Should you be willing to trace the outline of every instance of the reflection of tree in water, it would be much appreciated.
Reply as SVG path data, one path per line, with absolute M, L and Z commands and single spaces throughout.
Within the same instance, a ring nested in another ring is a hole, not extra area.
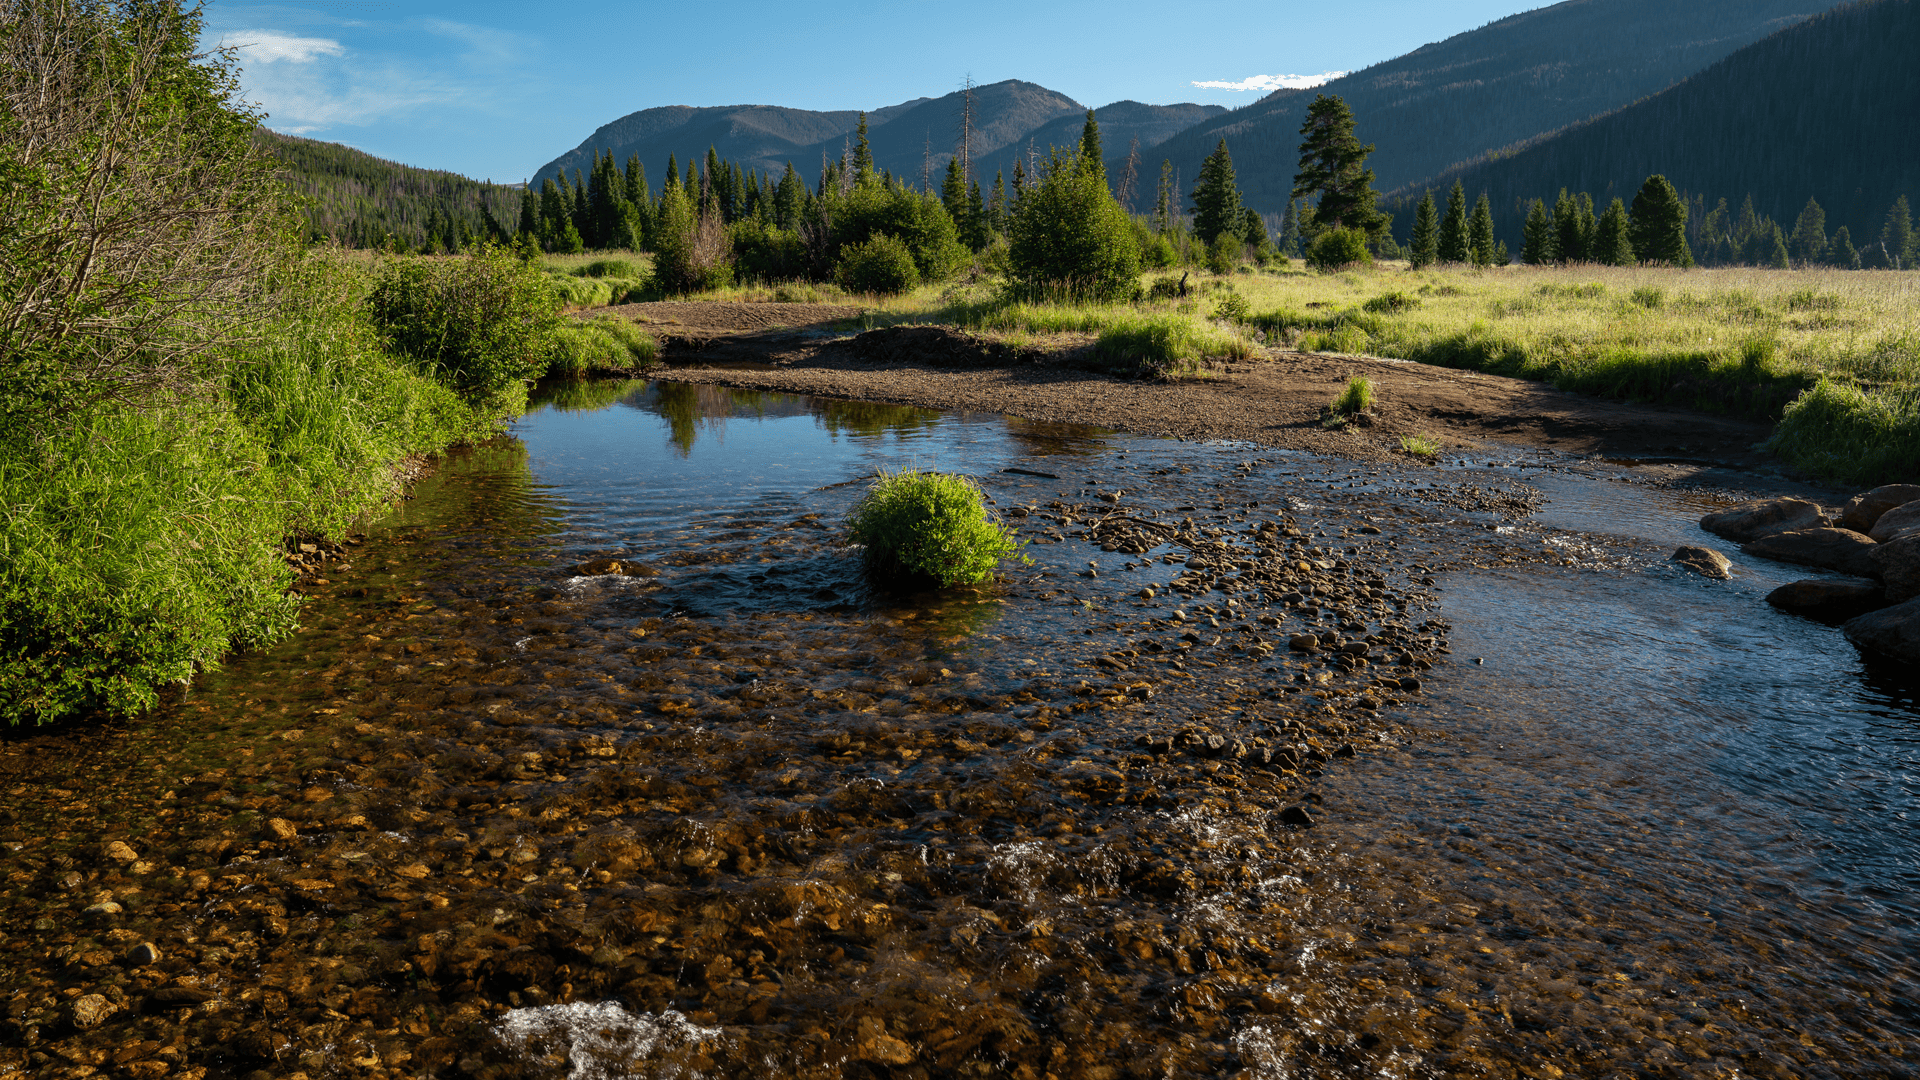
M 635 379 L 554 379 L 543 381 L 536 385 L 529 396 L 529 412 L 546 406 L 561 412 L 589 412 L 606 408 L 645 388 L 647 380 Z
M 883 403 L 826 399 L 811 399 L 811 412 L 830 434 L 874 438 L 890 432 L 913 432 L 929 430 L 941 424 L 943 414 L 935 410 Z
M 968 639 L 983 634 L 1007 614 L 1007 608 L 991 586 L 912 594 L 875 589 L 872 597 L 875 610 L 902 620 L 904 627 L 916 628 L 928 636 L 930 643 L 942 649 L 954 647 Z
M 1107 450 L 1107 441 L 1115 433 L 1108 429 L 1072 424 L 1027 419 L 1009 416 L 1005 420 L 1008 433 L 1026 453 L 1038 456 L 1091 456 Z
M 645 392 L 626 403 L 659 416 L 668 422 L 670 441 L 682 457 L 689 455 L 700 430 L 704 428 L 716 438 L 722 437 L 726 420 L 735 417 L 762 418 L 805 414 L 804 399 L 795 396 L 706 385 L 653 381 Z

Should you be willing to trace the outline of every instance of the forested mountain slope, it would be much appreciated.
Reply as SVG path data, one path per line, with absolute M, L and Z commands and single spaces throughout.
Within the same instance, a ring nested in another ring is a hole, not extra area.
M 343 145 L 281 135 L 261 127 L 254 136 L 287 164 L 286 177 L 295 191 L 310 201 L 305 213 L 311 237 L 326 236 L 352 247 L 375 247 L 391 235 L 416 248 L 429 238 L 442 245 L 449 228 L 458 236 L 486 236 L 485 214 L 490 212 L 501 225 L 511 231 L 519 213 L 520 187 L 483 182 L 445 171 L 416 168 L 381 159 Z
M 1297 163 L 1298 131 L 1307 105 L 1320 93 L 1342 96 L 1355 113 L 1359 138 L 1378 147 L 1369 161 L 1382 191 L 1420 180 L 1448 167 L 1654 94 L 1742 48 L 1793 23 L 1837 6 L 1840 0 L 1699 0 L 1678 4 L 1663 0 L 1570 0 L 1492 23 L 1341 78 L 1315 90 L 1279 90 L 1251 106 L 1207 120 L 1157 146 L 1150 154 L 1154 168 L 1170 157 L 1189 188 L 1202 160 L 1226 137 L 1247 203 L 1266 213 L 1283 210 Z
M 1503 152 L 1399 191 L 1387 202 L 1405 211 L 1428 186 L 1440 191 L 1460 178 L 1470 196 L 1489 192 L 1499 234 L 1516 248 L 1527 200 L 1538 196 L 1551 203 L 1559 188 L 1590 192 L 1601 207 L 1615 195 L 1630 201 L 1646 176 L 1657 172 L 1710 206 L 1723 196 L 1736 206 L 1750 193 L 1756 212 L 1790 225 L 1811 196 L 1824 207 L 1829 232 L 1844 224 L 1860 240 L 1877 235 L 1890 205 L 1901 195 L 1920 195 L 1920 0 L 1868 0 L 1837 9 L 1748 46 L 1667 91 L 1508 152 Z M 1396 214 L 1396 232 L 1405 236 L 1412 214 Z

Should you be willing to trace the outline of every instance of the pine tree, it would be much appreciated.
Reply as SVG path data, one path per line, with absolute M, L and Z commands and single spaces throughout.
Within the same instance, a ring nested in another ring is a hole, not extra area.
M 1791 266 L 1787 244 L 1781 231 L 1777 226 L 1773 229 L 1772 238 L 1771 253 L 1768 258 L 1767 263 L 1771 268 L 1781 270 L 1789 270 Z
M 1299 162 L 1290 197 L 1314 199 L 1313 232 L 1334 228 L 1356 229 L 1377 237 L 1386 230 L 1386 218 L 1375 210 L 1374 173 L 1363 165 L 1375 146 L 1359 144 L 1351 111 L 1341 98 L 1318 95 L 1307 111 L 1300 133 Z
M 1904 194 L 1899 196 L 1890 209 L 1881 233 L 1880 242 L 1885 264 L 1894 269 L 1908 269 L 1916 265 L 1916 239 L 1908 199 Z
M 1173 168 L 1170 159 L 1163 159 L 1155 207 L 1152 214 L 1151 223 L 1155 232 L 1163 235 L 1169 233 L 1171 229 L 1173 212 Z
M 1631 242 L 1639 262 L 1663 264 L 1680 267 L 1691 266 L 1693 262 L 1686 238 L 1687 209 L 1677 192 L 1663 175 L 1655 174 L 1648 177 L 1635 197 L 1629 212 Z
M 651 194 L 647 181 L 644 167 L 637 153 L 630 155 L 624 173 L 625 196 L 627 201 L 636 206 L 645 207 L 651 201 Z
M 518 223 L 518 232 L 523 236 L 531 236 L 537 238 L 539 231 L 539 219 L 536 200 L 532 187 L 523 188 Z
M 1620 198 L 1615 198 L 1597 221 L 1590 252 L 1591 261 L 1610 266 L 1632 266 L 1636 260 L 1630 237 L 1630 225 L 1625 204 Z
M 560 186 L 567 182 L 562 172 L 558 177 L 548 177 L 543 182 L 540 199 L 540 220 L 538 228 L 538 238 L 546 251 L 558 250 L 561 237 L 565 233 L 568 216 L 567 199 Z
M 859 115 L 852 164 L 855 183 L 863 186 L 874 181 L 874 161 L 868 137 L 868 123 L 866 114 L 863 110 Z
M 1585 231 L 1583 227 L 1578 199 L 1562 188 L 1554 208 L 1552 221 L 1556 262 L 1567 264 L 1588 261 L 1588 255 Z
M 1829 252 L 1832 263 L 1842 269 L 1861 269 L 1861 258 L 1851 241 L 1849 228 L 1843 225 L 1835 233 L 1829 246 Z
M 1256 261 L 1263 264 L 1269 259 L 1272 250 L 1270 237 L 1264 218 L 1256 211 L 1250 207 L 1242 207 L 1242 226 L 1237 230 L 1238 234 L 1253 250 L 1253 256 Z
M 1437 248 L 1438 259 L 1443 262 L 1463 263 L 1468 261 L 1471 253 L 1468 229 L 1468 214 L 1463 184 L 1457 179 L 1449 193 L 1447 210 L 1441 222 Z
M 1575 198 L 1575 220 L 1579 231 L 1581 248 L 1586 259 L 1590 260 L 1594 259 L 1593 244 L 1597 221 L 1594 201 L 1590 193 L 1582 192 Z
M 1789 240 L 1789 253 L 1804 266 L 1820 263 L 1826 259 L 1828 243 L 1825 227 L 1825 213 L 1816 200 L 1811 197 L 1797 218 Z
M 1413 269 L 1421 269 L 1438 261 L 1439 227 L 1437 211 L 1430 188 L 1425 193 L 1416 210 L 1409 252 L 1409 260 Z
M 1279 243 L 1281 253 L 1290 258 L 1301 257 L 1300 242 L 1301 235 L 1300 220 L 1300 200 L 1290 198 L 1283 213 Z
M 1495 253 L 1494 225 L 1488 196 L 1484 191 L 1476 201 L 1469 226 L 1469 252 L 1471 260 L 1475 265 L 1485 267 L 1493 264 Z
M 1102 183 L 1107 183 L 1107 176 L 1102 155 L 1102 146 L 1099 128 L 1093 109 L 1088 108 L 1079 147 L 1079 168 L 1099 178 Z
M 1191 196 L 1194 216 L 1193 224 L 1195 237 L 1210 247 L 1222 232 L 1237 232 L 1241 224 L 1241 199 L 1227 145 L 1223 137 L 1214 152 L 1204 161 Z
M 680 174 L 675 156 L 670 154 L 666 169 L 666 178 L 663 182 L 662 196 L 663 198 L 668 190 L 681 187 Z
M 1007 194 L 1003 171 L 997 170 L 993 188 L 988 203 L 988 224 L 992 232 L 997 235 L 1004 235 L 1006 231 L 1008 215 Z
M 1542 199 L 1534 198 L 1529 206 L 1523 232 L 1522 261 L 1529 265 L 1543 265 L 1551 260 L 1552 239 L 1551 234 L 1551 222 Z
M 986 208 L 979 182 L 976 180 L 971 183 L 967 203 L 965 225 L 961 232 L 960 239 L 968 248 L 977 252 L 984 249 L 990 241 Z

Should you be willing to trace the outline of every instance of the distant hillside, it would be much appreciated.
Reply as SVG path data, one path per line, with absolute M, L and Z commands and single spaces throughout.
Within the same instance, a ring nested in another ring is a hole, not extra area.
M 635 112 L 601 127 L 572 150 L 538 169 L 531 180 L 535 187 L 561 170 L 588 172 L 594 152 L 610 150 L 621 164 L 637 153 L 656 189 L 670 154 L 683 164 L 691 157 L 703 160 L 709 147 L 745 168 L 779 173 L 790 160 L 810 181 L 818 178 L 822 157 L 838 159 L 858 124 L 857 111 L 817 112 L 771 106 L 686 107 L 668 106 Z M 956 141 L 962 96 L 957 92 L 938 98 L 923 98 L 868 112 L 869 138 L 877 167 L 917 179 L 930 151 L 934 168 L 943 169 Z M 1002 152 L 1051 119 L 1083 115 L 1084 107 L 1063 95 L 1031 83 L 1011 80 L 976 88 L 974 151 L 977 157 Z
M 1517 251 L 1526 199 L 1551 199 L 1560 188 L 1591 192 L 1602 207 L 1615 195 L 1630 201 L 1647 175 L 1658 172 L 1711 206 L 1723 196 L 1735 207 L 1750 193 L 1757 212 L 1790 226 L 1810 196 L 1821 202 L 1829 233 L 1845 224 L 1858 243 L 1875 236 L 1897 195 L 1920 196 L 1920 37 L 1920 0 L 1869 0 L 1833 10 L 1745 48 L 1661 94 L 1395 193 L 1402 210 L 1418 201 L 1420 188 L 1445 189 L 1457 176 L 1471 196 L 1486 190 L 1496 211 L 1497 232 Z M 1412 215 L 1401 213 L 1395 230 L 1404 235 Z
M 1223 106 L 1188 103 L 1165 106 L 1148 105 L 1128 100 L 1103 106 L 1095 110 L 1110 176 L 1117 187 L 1131 139 L 1139 138 L 1142 155 L 1142 179 L 1149 202 L 1158 179 L 1159 158 L 1148 159 L 1148 150 L 1189 127 L 1228 112 Z M 1056 119 L 1029 133 L 1016 143 L 1016 149 L 1023 149 L 1029 142 L 1043 154 L 1051 146 L 1073 146 L 1078 144 L 1084 125 L 1084 111 Z
M 1489 24 L 1338 79 L 1316 90 L 1282 90 L 1242 109 L 1202 122 L 1153 149 L 1152 166 L 1170 157 L 1189 190 L 1203 159 L 1226 137 L 1246 202 L 1265 212 L 1283 210 L 1297 164 L 1298 131 L 1306 107 L 1319 92 L 1343 97 L 1355 113 L 1359 138 L 1378 147 L 1370 162 L 1382 191 L 1414 182 L 1488 152 L 1613 109 L 1655 93 L 1783 27 L 1836 6 L 1842 0 L 1698 0 L 1678 5 L 1665 0 L 1570 0 Z
M 373 247 L 390 235 L 404 239 L 410 247 L 419 247 L 432 229 L 440 242 L 448 225 L 470 236 L 486 236 L 483 206 L 510 232 L 517 221 L 521 189 L 516 185 L 483 183 L 451 172 L 416 168 L 381 159 L 343 145 L 281 135 L 260 127 L 254 137 L 287 164 L 287 179 L 296 192 L 312 201 L 305 211 L 310 236 L 325 236 L 352 247 Z

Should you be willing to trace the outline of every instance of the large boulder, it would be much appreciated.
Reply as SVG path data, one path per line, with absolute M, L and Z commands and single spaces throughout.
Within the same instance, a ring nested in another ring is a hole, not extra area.
M 1905 536 L 1920 535 L 1920 501 L 1907 503 L 1889 510 L 1880 516 L 1868 534 L 1876 541 L 1884 544 Z
M 1920 665 L 1920 597 L 1894 606 L 1860 616 L 1845 623 L 1842 629 L 1846 637 L 1861 649 Z
M 1800 565 L 1818 567 L 1857 577 L 1878 577 L 1880 573 L 1872 558 L 1872 552 L 1878 546 L 1869 538 L 1851 530 L 1832 528 L 1815 528 L 1772 534 L 1743 545 L 1742 550 L 1747 555 Z
M 1700 526 L 1706 531 L 1736 542 L 1744 543 L 1774 533 L 1815 528 L 1828 524 L 1820 506 L 1808 500 L 1784 497 L 1745 503 L 1701 518 Z
M 1850 619 L 1886 606 L 1881 583 L 1859 577 L 1807 579 L 1781 586 L 1766 597 L 1768 603 L 1785 611 L 1810 618 L 1828 621 Z
M 1920 500 L 1920 484 L 1896 484 L 1883 486 L 1855 496 L 1843 507 L 1839 522 L 1843 527 L 1867 534 L 1885 513 L 1897 507 Z
M 1888 543 L 1874 546 L 1872 556 L 1878 577 L 1882 580 L 1889 602 L 1900 603 L 1920 595 L 1920 534 L 1905 536 Z
M 1721 580 L 1731 578 L 1732 562 L 1715 550 L 1697 546 L 1682 546 L 1670 557 L 1670 561 L 1676 562 L 1706 577 Z

